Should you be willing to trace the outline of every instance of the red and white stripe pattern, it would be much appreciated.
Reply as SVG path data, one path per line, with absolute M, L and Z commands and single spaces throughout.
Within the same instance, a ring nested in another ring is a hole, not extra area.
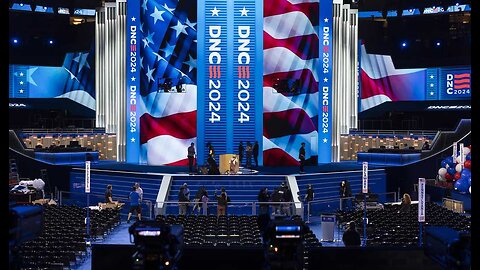
M 138 108 L 140 115 L 140 136 L 141 152 L 140 163 L 151 165 L 173 165 L 184 166 L 188 165 L 187 153 L 187 149 L 193 141 L 196 145 L 196 124 L 197 102 L 197 85 L 186 85 L 186 92 L 181 94 L 175 93 L 171 93 L 153 92 L 146 96 L 143 96 Z
M 298 165 L 298 152 L 301 142 L 306 142 L 307 158 L 312 155 L 318 155 L 316 144 L 318 133 L 317 129 L 318 123 L 318 82 L 317 67 L 319 63 L 319 41 L 318 37 L 319 15 L 319 0 L 264 0 L 263 67 L 263 112 L 264 128 L 263 133 L 264 165 L 270 166 L 293 165 Z M 277 79 L 299 79 L 302 85 L 301 95 L 292 95 L 285 93 L 279 93 L 272 87 Z

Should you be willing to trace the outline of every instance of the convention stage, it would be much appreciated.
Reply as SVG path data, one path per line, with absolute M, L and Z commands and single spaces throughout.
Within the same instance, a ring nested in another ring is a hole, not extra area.
M 98 171 L 134 172 L 143 173 L 167 174 L 184 175 L 188 175 L 188 166 L 153 166 L 136 164 L 132 164 L 113 161 L 99 161 L 91 164 L 91 169 Z M 342 161 L 342 162 L 305 166 L 305 174 L 328 173 L 332 172 L 355 171 L 362 171 L 362 163 L 354 161 Z M 240 169 L 241 174 L 237 174 L 236 176 L 241 175 L 294 175 L 300 174 L 298 166 L 279 167 L 265 166 L 252 167 L 252 171 L 245 168 Z M 374 165 L 369 165 L 369 169 L 381 169 L 386 168 L 386 166 Z M 76 164 L 72 167 L 83 168 L 83 166 L 81 165 Z

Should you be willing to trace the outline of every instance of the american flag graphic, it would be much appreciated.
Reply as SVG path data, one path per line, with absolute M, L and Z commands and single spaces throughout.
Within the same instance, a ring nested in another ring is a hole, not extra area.
M 318 36 L 319 16 L 319 0 L 264 0 L 263 53 L 263 114 L 264 128 L 263 133 L 264 165 L 268 166 L 293 165 L 298 165 L 298 151 L 302 142 L 306 143 L 307 156 L 317 156 L 315 145 L 318 137 L 318 100 L 319 100 L 317 67 L 319 63 L 319 40 Z M 300 92 L 295 94 L 276 91 L 274 85 L 277 79 L 300 80 Z
M 142 0 L 140 11 L 141 21 L 141 34 L 140 59 L 142 74 L 140 79 L 141 93 L 141 100 L 138 105 L 138 109 L 140 116 L 140 142 L 141 146 L 140 163 L 152 165 L 188 165 L 187 149 L 191 142 L 196 143 L 196 135 L 197 89 L 196 82 L 197 40 L 197 6 L 196 1 L 158 0 Z M 166 79 L 170 79 L 173 87 L 179 83 L 184 84 L 186 92 L 182 93 L 166 93 L 158 87 Z
M 454 83 L 453 85 L 454 89 L 458 90 L 463 89 L 470 89 L 470 74 L 468 73 L 464 73 L 460 74 L 454 74 Z

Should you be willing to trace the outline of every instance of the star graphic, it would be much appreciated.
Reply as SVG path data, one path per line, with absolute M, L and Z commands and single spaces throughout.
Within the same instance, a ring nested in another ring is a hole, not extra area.
M 153 34 L 154 36 L 155 32 L 150 33 L 148 29 L 148 34 L 146 38 L 146 41 L 147 39 L 148 43 L 153 43 L 151 44 L 155 43 L 153 41 Z
M 21 77 L 25 74 L 23 72 L 20 72 L 19 76 Z
M 148 0 L 143 0 L 143 2 L 141 6 L 143 10 L 144 15 L 145 13 L 145 11 L 148 10 L 147 5 Z
M 170 27 L 170 28 L 175 30 L 176 32 L 176 37 L 179 38 L 177 37 L 181 34 L 179 33 L 183 33 L 187 35 L 188 35 L 186 31 L 185 30 L 185 26 L 179 21 L 177 21 L 177 25 L 175 26 Z
M 21 90 L 20 88 L 19 93 L 23 94 L 24 90 L 22 88 Z
M 431 93 L 430 91 L 430 95 L 433 96 L 434 94 L 433 90 Z
M 327 143 L 327 138 L 324 138 L 323 141 L 323 143 Z
M 20 81 L 19 84 L 22 85 L 25 83 L 22 81 Z
M 146 75 L 148 79 L 148 82 L 150 82 L 150 80 L 155 81 L 155 80 L 152 75 L 155 70 L 155 68 L 151 69 L 149 68 L 151 67 L 147 66 L 147 71 Z
M 79 55 L 72 60 L 78 63 L 79 63 L 79 67 L 78 71 L 80 72 L 84 66 L 90 68 L 90 67 L 87 61 L 87 56 L 88 58 L 89 53 L 79 53 Z
M 159 11 L 155 6 L 154 11 L 150 16 L 154 18 L 154 23 L 155 25 L 158 20 L 164 21 L 163 17 L 161 15 L 166 11 Z
M 186 19 L 186 24 L 195 30 L 196 30 L 195 27 L 195 25 L 198 23 L 190 22 L 188 18 L 186 18 Z
M 133 76 L 132 75 L 131 80 L 132 82 L 136 81 L 136 78 Z
M 165 58 L 168 57 L 173 54 L 175 46 L 176 45 L 170 45 L 167 41 L 165 48 L 160 50 L 165 53 Z
M 135 142 L 135 138 L 131 137 L 133 138 L 130 139 L 133 144 Z
M 325 18 L 324 21 L 326 23 L 328 23 L 329 19 L 328 21 L 328 18 Z
M 242 10 L 238 10 L 241 12 L 241 16 L 248 16 L 247 12 L 250 10 L 246 10 L 245 5 Z
M 140 65 L 142 69 L 143 67 L 143 57 L 140 57 Z
M 71 71 L 64 67 L 66 71 L 70 74 L 70 79 L 74 79 L 78 81 L 79 83 L 79 81 L 76 77 Z
M 434 75 L 430 75 L 430 79 L 433 79 L 434 77 Z
M 220 14 L 217 14 L 221 11 L 215 7 L 217 6 L 215 6 L 213 10 L 209 10 L 213 13 L 212 14 L 211 16 L 217 16 Z
M 430 87 L 434 87 L 434 84 L 432 83 L 431 82 Z
M 140 32 L 144 33 L 143 32 L 143 29 L 144 23 L 143 21 L 141 24 L 140 30 L 139 28 Z
M 132 22 L 135 22 L 136 20 L 135 16 L 134 18 L 133 16 L 131 19 Z
M 144 48 L 148 46 L 148 42 L 147 38 L 143 38 L 142 40 L 144 43 Z
M 163 7 L 171 13 L 174 13 L 172 12 L 176 9 L 172 8 L 169 8 L 166 3 L 165 3 Z
M 328 82 L 328 78 L 324 78 L 324 82 Z
M 189 66 L 189 71 L 190 73 L 192 69 L 197 67 L 196 60 L 197 59 L 194 59 L 190 54 L 189 56 L 189 60 L 183 63 Z

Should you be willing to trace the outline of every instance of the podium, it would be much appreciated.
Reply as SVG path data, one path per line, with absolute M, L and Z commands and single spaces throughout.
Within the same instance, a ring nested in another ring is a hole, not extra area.
M 235 157 L 236 155 L 236 164 L 234 168 L 233 167 L 234 171 L 230 173 L 233 174 L 237 174 L 239 170 L 239 164 L 238 155 L 234 154 L 223 154 L 219 156 L 220 161 L 219 164 L 219 168 L 220 174 L 225 174 L 225 173 L 230 171 L 230 161 L 234 155 Z

